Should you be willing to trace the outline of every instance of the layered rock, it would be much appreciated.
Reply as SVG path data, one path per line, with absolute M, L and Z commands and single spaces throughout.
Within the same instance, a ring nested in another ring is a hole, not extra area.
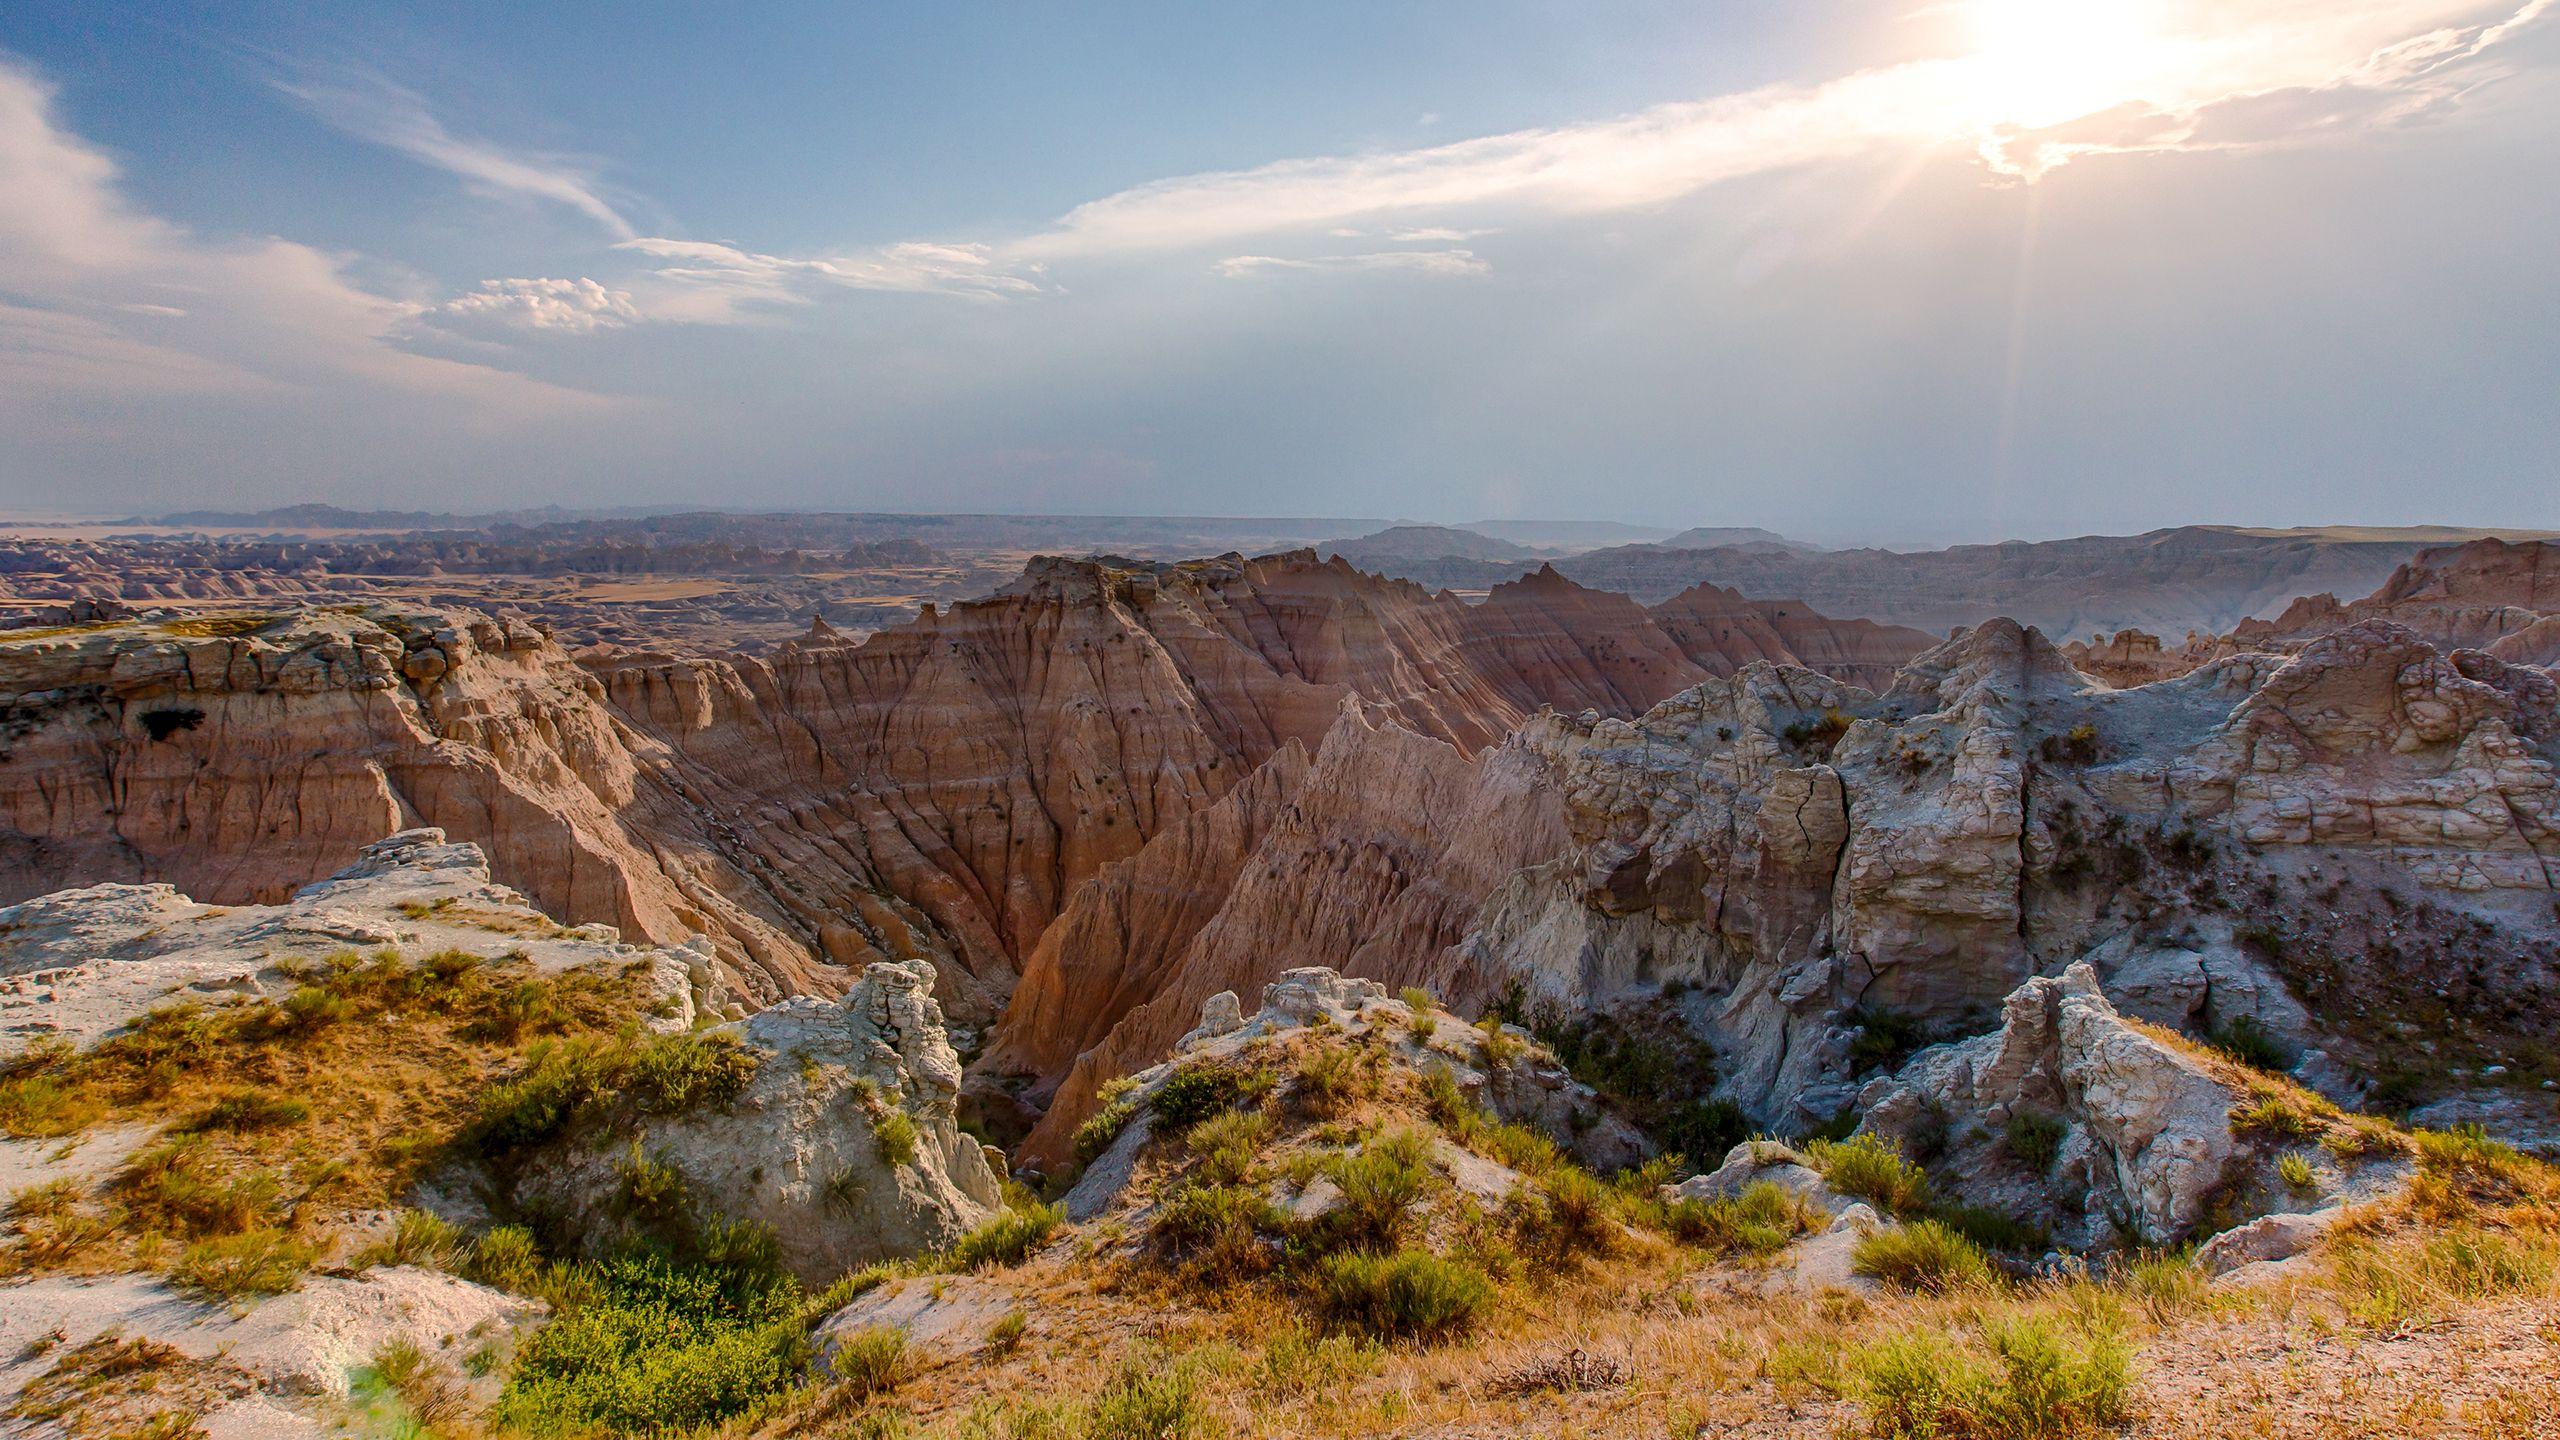
M 1938 637 L 1919 630 L 1861 619 L 1837 620 L 1818 614 L 1798 600 L 1750 600 L 1737 591 L 1702 582 L 1649 609 L 1650 616 L 1684 653 L 1710 675 L 1727 676 L 1753 660 L 1810 669 L 1867 688 L 1884 688 L 1901 666 L 1938 643 Z
M 1756 665 L 1675 698 L 1634 721 L 1553 717 L 1522 733 L 1557 776 L 1571 839 L 1558 858 L 1507 879 L 1460 948 L 1455 994 L 1487 996 L 1514 986 L 1563 1015 L 1656 997 L 1676 1004 L 1722 1051 L 1720 1090 L 1765 1124 L 1810 1124 L 1852 1099 L 1853 1042 L 1887 1018 L 1907 1032 L 1961 1034 L 1983 1029 L 2015 986 L 2091 952 L 2164 998 L 2192 970 L 2197 985 L 2249 974 L 2248 1018 L 2285 1037 L 2307 1072 L 2341 1088 L 2407 1062 L 2390 1027 L 2395 999 L 2463 1014 L 2465 1049 L 2494 1056 L 2560 1015 L 2560 798 L 2550 678 L 2476 652 L 2440 653 L 2406 630 L 2372 622 L 2309 645 L 2296 657 L 2238 656 L 2172 681 L 2119 692 L 2085 680 L 2036 631 L 1994 622 L 1921 657 L 1881 696 L 1801 671 Z M 2188 1005 L 2189 1019 L 2222 1024 L 2243 1007 Z
M 1249 993 L 1291 967 L 1323 965 L 1395 985 L 1439 985 L 1452 976 L 1447 949 L 1466 932 L 1483 900 L 1514 870 L 1547 859 L 1563 842 L 1561 812 L 1540 760 L 1513 744 L 1476 759 L 1347 705 L 1310 763 L 1285 756 L 1182 834 L 1163 837 L 1127 865 L 1084 888 L 1040 954 L 977 1072 L 1046 1114 L 1024 1147 L 1034 1163 L 1055 1164 L 1102 1082 L 1158 1060 L 1220 991 Z M 1132 915 L 1151 924 L 1131 930 L 1121 920 Z

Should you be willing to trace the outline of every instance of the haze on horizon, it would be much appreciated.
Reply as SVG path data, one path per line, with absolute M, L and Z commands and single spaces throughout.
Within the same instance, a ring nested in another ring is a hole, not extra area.
M 1176 5 L 700 8 L 343 5 L 325 20 L 258 0 L 171 7 L 34 0 L 0 19 L 0 508 L 124 513 L 296 503 L 460 511 L 539 505 L 1578 518 L 1764 526 L 1817 540 L 2026 538 L 2197 522 L 2560 525 L 2560 286 L 2548 254 L 2560 221 L 2560 19 L 2553 0 L 1849 0 L 1833 6 L 1318 4 L 1241 13 Z

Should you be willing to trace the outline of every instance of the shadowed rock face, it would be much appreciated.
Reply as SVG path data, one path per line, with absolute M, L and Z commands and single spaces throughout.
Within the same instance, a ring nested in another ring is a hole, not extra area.
M 2274 989 L 2246 1013 L 2282 1027 L 2313 1073 L 2345 1086 L 2396 1061 L 2395 1000 L 2460 1011 L 2484 1027 L 2468 1042 L 2493 1055 L 2560 1016 L 2560 739 L 2550 678 L 2471 651 L 2445 656 L 2405 629 L 2369 622 L 2312 644 L 2296 657 L 2239 656 L 2172 681 L 2120 693 L 2084 681 L 2037 632 L 1995 622 L 1921 657 L 1881 696 L 1802 672 L 1757 665 L 1674 698 L 1634 721 L 1545 719 L 1521 735 L 1557 776 L 1571 839 L 1556 859 L 1506 879 L 1460 946 L 1459 995 L 1517 986 L 1569 1013 L 1690 986 L 1682 1005 L 1723 1052 L 1722 1091 L 1766 1123 L 1809 1124 L 1851 1098 L 1859 1006 L 1944 1037 L 1985 1029 L 2012 987 L 2096 951 L 2106 975 L 2250 974 Z

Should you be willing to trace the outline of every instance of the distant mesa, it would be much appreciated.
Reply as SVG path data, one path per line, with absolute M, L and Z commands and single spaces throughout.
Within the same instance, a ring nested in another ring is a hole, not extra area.
M 1702 549 L 1723 548 L 1756 549 L 1804 554 L 1822 553 L 1825 547 L 1791 539 L 1779 533 L 1758 527 L 1700 526 L 1686 530 L 1655 543 L 1666 549 Z
M 1393 526 L 1367 535 L 1323 542 L 1315 547 L 1319 555 L 1340 557 L 1363 569 L 1375 571 L 1405 562 L 1456 559 L 1478 561 L 1532 561 L 1554 557 L 1558 551 L 1528 547 L 1459 527 L 1414 524 Z

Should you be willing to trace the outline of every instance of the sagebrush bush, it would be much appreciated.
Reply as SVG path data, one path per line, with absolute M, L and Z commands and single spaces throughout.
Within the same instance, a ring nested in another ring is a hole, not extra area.
M 642 1114 L 675 1114 L 728 1103 L 744 1090 L 761 1062 L 757 1054 L 726 1034 L 627 1037 L 586 1037 L 536 1041 L 517 1077 L 484 1090 L 477 1115 L 464 1131 L 462 1143 L 487 1157 L 497 1158 L 550 1141 L 582 1121 L 602 1118 L 622 1106 Z
M 1234 1107 L 1246 1097 L 1248 1086 L 1244 1070 L 1230 1063 L 1209 1061 L 1183 1065 L 1172 1072 L 1148 1103 L 1159 1134 L 1172 1135 Z
M 893 1327 L 871 1325 L 846 1336 L 828 1358 L 828 1367 L 846 1394 L 853 1399 L 866 1399 L 892 1391 L 907 1378 L 913 1367 L 914 1359 L 905 1333 Z
M 1755 1181 L 1731 1197 L 1714 1200 L 1681 1200 L 1665 1210 L 1665 1227 L 1676 1240 L 1728 1254 L 1764 1255 L 1774 1253 L 1802 1235 L 1819 1229 L 1829 1218 L 1810 1202 L 1772 1181 Z
M 1199 1160 L 1198 1176 L 1211 1183 L 1240 1184 L 1253 1171 L 1260 1151 L 1271 1133 L 1271 1119 L 1261 1110 L 1238 1110 L 1211 1117 L 1193 1127 L 1186 1139 L 1187 1147 Z
M 1309 1111 L 1318 1115 L 1340 1115 L 1356 1102 L 1379 1094 L 1380 1082 L 1374 1053 L 1339 1044 L 1318 1044 L 1301 1054 L 1295 1068 L 1296 1096 Z
M 1474 1267 L 1420 1250 L 1405 1249 L 1385 1256 L 1346 1252 L 1327 1257 L 1316 1277 L 1317 1292 L 1328 1315 L 1379 1338 L 1427 1342 L 1448 1339 L 1470 1328 L 1494 1295 L 1490 1280 Z
M 1870 1434 L 1881 1440 L 1935 1440 L 1939 1437 L 1977 1437 L 1981 1440 L 2050 1440 L 2095 1434 L 2124 1422 L 2131 1415 L 2131 1348 L 2120 1335 L 2108 1328 L 2082 1328 L 2048 1316 L 1993 1317 L 1981 1326 L 1979 1347 L 1940 1329 L 1910 1329 L 1867 1344 L 1847 1358 L 1845 1390 L 1864 1412 Z
M 1232 1281 L 1249 1278 L 1268 1270 L 1275 1259 L 1272 1247 L 1263 1242 L 1264 1233 L 1283 1229 L 1284 1219 L 1256 1188 L 1185 1181 L 1170 1188 L 1160 1199 L 1150 1225 L 1150 1239 L 1168 1256 L 1187 1265 L 1196 1279 Z
M 1919 1166 L 1905 1159 L 1891 1143 L 1870 1132 L 1843 1140 L 1816 1139 L 1807 1143 L 1803 1152 L 1834 1190 L 1864 1198 L 1893 1214 L 1913 1213 L 1924 1207 L 1930 1198 L 1927 1177 Z
M 1340 1204 L 1322 1218 L 1319 1228 L 1324 1246 L 1378 1251 L 1396 1249 L 1409 1229 L 1414 1203 L 1422 1198 L 1436 1177 L 1428 1164 L 1429 1144 L 1409 1130 L 1391 1133 L 1334 1162 L 1330 1173 L 1342 1196 Z
M 1858 1242 L 1852 1253 L 1853 1272 L 1908 1290 L 1941 1293 L 1989 1282 L 1994 1272 L 1986 1254 L 1970 1240 L 1939 1221 L 1925 1219 L 1871 1233 Z
M 356 1267 L 403 1265 L 450 1269 L 459 1263 L 469 1244 L 460 1229 L 439 1216 L 422 1210 L 404 1209 L 396 1216 L 390 1235 L 358 1252 L 353 1261 Z
M 1063 1206 L 1034 1204 L 1022 1208 L 1007 1210 L 963 1236 L 948 1252 L 948 1268 L 963 1271 L 1019 1264 L 1045 1243 L 1064 1218 Z

